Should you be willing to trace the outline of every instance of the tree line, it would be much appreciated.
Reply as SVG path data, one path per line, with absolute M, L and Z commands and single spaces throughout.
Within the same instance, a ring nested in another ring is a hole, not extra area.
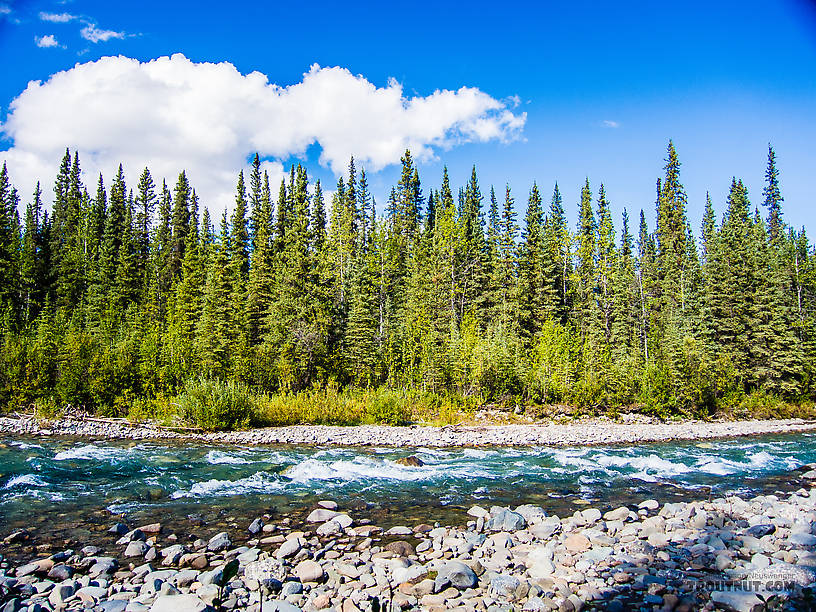
M 689 221 L 678 156 L 669 141 L 664 172 L 656 187 L 656 228 L 649 229 L 643 210 L 633 224 L 625 210 L 617 226 L 603 185 L 582 185 L 577 226 L 569 224 L 557 183 L 547 206 L 535 182 L 526 194 L 523 221 L 511 187 L 482 193 L 475 167 L 466 185 L 454 191 L 445 168 L 438 187 L 425 188 L 409 150 L 401 158 L 401 174 L 379 215 L 364 172 L 352 161 L 326 204 L 320 181 L 311 182 L 303 165 L 294 165 L 274 195 L 257 154 L 247 177 L 239 172 L 233 210 L 214 224 L 183 171 L 172 188 L 164 181 L 158 186 L 146 167 L 135 186 L 127 186 L 122 166 L 108 184 L 100 174 L 95 191 L 82 183 L 78 153 L 66 150 L 57 173 L 50 215 L 38 185 L 19 219 L 21 201 L 4 164 L 0 177 L 0 402 L 11 409 L 45 401 L 125 414 L 134 401 L 175 395 L 194 377 L 235 382 L 260 393 L 284 393 L 323 388 L 399 388 L 476 397 L 479 402 L 515 401 L 607 408 L 636 404 L 662 414 L 704 414 L 756 394 L 796 401 L 813 395 L 816 363 L 816 255 L 804 231 L 785 225 L 775 152 L 769 147 L 765 186 L 753 207 L 743 181 L 733 178 L 721 218 L 708 196 L 698 233 Z

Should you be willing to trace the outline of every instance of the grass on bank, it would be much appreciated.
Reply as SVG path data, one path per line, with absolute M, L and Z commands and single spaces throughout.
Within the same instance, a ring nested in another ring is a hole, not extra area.
M 152 421 L 171 426 L 195 427 L 210 431 L 223 431 L 256 427 L 305 424 L 326 425 L 349 425 L 372 424 L 403 425 L 414 423 L 430 425 L 526 422 L 531 420 L 566 421 L 588 416 L 608 416 L 615 419 L 631 413 L 668 418 L 639 405 L 609 408 L 600 406 L 581 408 L 568 405 L 526 405 L 517 397 L 506 397 L 503 401 L 485 404 L 476 397 L 450 393 L 440 394 L 407 389 L 378 388 L 341 390 L 333 386 L 292 393 L 274 394 L 256 393 L 240 383 L 192 378 L 177 395 L 146 399 L 121 397 L 115 406 L 97 410 L 97 416 L 125 417 L 134 422 Z M 716 413 L 705 415 L 682 415 L 686 418 L 697 416 L 738 420 L 751 419 L 794 418 L 816 419 L 816 408 L 811 400 L 792 403 L 762 392 L 724 397 Z M 54 401 L 37 401 L 36 406 L 38 417 L 56 417 L 64 412 Z

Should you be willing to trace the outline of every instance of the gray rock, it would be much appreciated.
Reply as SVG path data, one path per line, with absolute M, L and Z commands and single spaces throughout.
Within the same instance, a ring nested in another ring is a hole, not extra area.
M 65 600 L 72 596 L 75 592 L 76 588 L 75 584 L 71 582 L 66 582 L 55 585 L 50 594 L 48 600 L 54 607 L 64 605 Z
M 283 597 L 288 597 L 288 596 L 301 594 L 303 591 L 303 587 L 302 583 L 295 581 L 286 581 L 283 585 L 279 594 Z
M 798 546 L 802 546 L 809 547 L 816 546 L 816 536 L 808 533 L 793 533 L 788 539 L 790 543 Z
M 181 594 L 183 595 L 162 596 L 157 598 L 150 608 L 150 612 L 204 612 L 208 610 L 208 606 L 197 596 L 192 594 Z
M 210 551 L 215 552 L 219 552 L 225 550 L 231 546 L 231 540 L 226 532 L 221 532 L 211 538 L 208 543 L 207 548 Z
M 139 557 L 143 556 L 149 548 L 145 542 L 137 540 L 129 542 L 123 554 L 127 557 Z
M 742 591 L 713 591 L 710 596 L 711 601 L 727 610 L 735 612 L 759 612 L 764 609 L 764 605 L 754 592 Z
M 255 535 L 261 532 L 264 525 L 264 521 L 260 518 L 257 518 L 249 525 L 248 530 L 250 534 Z
M 471 568 L 459 561 L 449 561 L 440 569 L 434 582 L 435 591 L 440 592 L 450 585 L 461 590 L 475 587 L 478 582 L 477 577 Z
M 94 564 L 90 567 L 89 575 L 92 579 L 102 575 L 112 573 L 117 568 L 118 564 L 115 559 L 108 557 L 97 557 Z
M 86 586 L 77 590 L 75 594 L 83 601 L 89 601 L 96 602 L 107 597 L 107 589 L 99 586 Z
M 278 559 L 286 559 L 295 556 L 301 549 L 301 545 L 299 539 L 294 537 L 284 541 L 274 555 Z
M 746 530 L 746 534 L 756 538 L 760 538 L 767 535 L 773 534 L 776 530 L 776 526 L 772 524 L 758 524 L 753 526 Z
M 488 529 L 494 531 L 516 531 L 526 527 L 526 522 L 523 516 L 506 508 L 495 507 L 491 509 L 491 515 L 490 519 L 486 521 L 485 526 Z
M 301 609 L 290 603 L 284 600 L 276 599 L 277 600 L 266 601 L 263 603 L 262 612 L 301 612 Z
M 307 522 L 322 523 L 328 521 L 337 516 L 338 512 L 324 508 L 317 508 L 310 513 L 307 518 Z
M 520 582 L 515 576 L 501 574 L 493 577 L 490 581 L 490 589 L 491 593 L 500 598 L 513 598 L 517 589 L 519 588 Z
M 48 573 L 48 577 L 53 580 L 60 582 L 72 578 L 74 571 L 72 567 L 64 564 L 56 564 L 50 569 Z
M 100 612 L 124 612 L 128 604 L 128 602 L 124 600 L 108 600 L 100 603 L 97 608 Z

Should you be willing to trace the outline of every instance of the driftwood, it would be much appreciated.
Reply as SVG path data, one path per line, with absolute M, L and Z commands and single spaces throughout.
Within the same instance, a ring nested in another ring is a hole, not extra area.
M 88 422 L 135 427 L 147 426 L 154 429 L 169 431 L 174 431 L 196 433 L 203 433 L 206 431 L 199 427 L 175 426 L 168 426 L 151 423 L 146 424 L 142 423 L 132 422 L 125 418 L 107 417 L 95 417 L 74 410 L 62 416 L 62 420 L 84 421 Z M 23 421 L 40 420 L 36 413 L 36 409 L 31 413 L 21 413 L 17 411 L 11 413 L 12 416 Z

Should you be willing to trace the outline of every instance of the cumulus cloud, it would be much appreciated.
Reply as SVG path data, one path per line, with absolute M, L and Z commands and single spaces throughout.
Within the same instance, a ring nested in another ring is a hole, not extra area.
M 126 33 L 110 30 L 99 29 L 94 23 L 87 23 L 80 31 L 81 37 L 93 43 L 105 42 L 111 39 L 123 39 Z
M 35 36 L 35 42 L 38 47 L 45 48 L 49 48 L 58 47 L 59 44 L 54 35 L 49 34 L 39 37 Z
M 57 13 L 39 12 L 39 18 L 43 21 L 54 23 L 67 23 L 77 18 L 73 15 L 68 13 Z
M 508 105 L 473 87 L 436 91 L 426 96 L 406 97 L 400 84 L 393 80 L 381 88 L 343 68 L 312 66 L 300 82 L 285 87 L 269 82 L 267 76 L 258 72 L 243 75 L 230 63 L 195 63 L 178 54 L 145 62 L 121 56 L 102 58 L 53 75 L 47 82 L 34 81 L 12 102 L 6 122 L 0 127 L 14 146 L 0 155 L 8 161 L 10 173 L 23 193 L 30 191 L 37 179 L 51 178 L 66 146 L 78 150 L 84 167 L 86 184 L 95 184 L 94 174 L 101 169 L 108 178 L 121 160 L 132 181 L 146 164 L 157 178 L 165 176 L 169 183 L 184 168 L 207 206 L 220 209 L 232 203 L 237 170 L 246 167 L 249 156 L 258 151 L 276 183 L 284 169 L 278 160 L 304 154 L 313 143 L 321 148 L 320 163 L 340 174 L 352 155 L 371 172 L 397 162 L 407 147 L 422 161 L 434 157 L 436 151 L 466 142 L 509 141 L 520 135 L 527 115 L 510 111 Z

